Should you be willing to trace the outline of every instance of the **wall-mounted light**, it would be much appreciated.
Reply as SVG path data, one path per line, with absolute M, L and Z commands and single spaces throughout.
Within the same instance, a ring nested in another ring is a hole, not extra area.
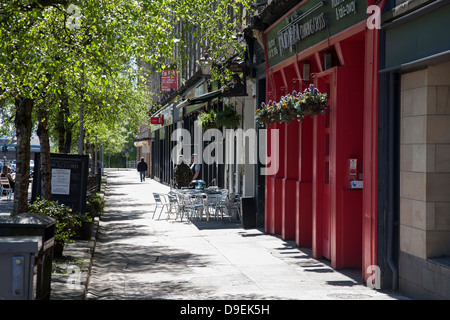
M 326 70 L 332 68 L 332 56 L 331 52 L 325 52 L 324 55 L 324 70 Z
M 303 71 L 302 80 L 305 81 L 309 81 L 310 79 L 310 63 L 308 62 L 304 62 L 303 65 Z

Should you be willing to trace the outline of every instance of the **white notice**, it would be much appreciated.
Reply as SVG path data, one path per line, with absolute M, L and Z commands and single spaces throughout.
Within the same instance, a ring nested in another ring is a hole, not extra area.
M 51 184 L 52 194 L 69 195 L 70 193 L 70 176 L 71 170 L 69 169 L 52 169 L 52 173 Z

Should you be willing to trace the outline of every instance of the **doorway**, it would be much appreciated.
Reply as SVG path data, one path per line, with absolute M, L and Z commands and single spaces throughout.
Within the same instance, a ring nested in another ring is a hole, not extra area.
M 334 153 L 332 149 L 332 125 L 330 117 L 330 112 L 326 112 L 322 115 L 315 117 L 318 122 L 316 127 L 318 140 L 320 140 L 319 144 L 321 145 L 320 154 L 317 159 L 321 171 L 322 171 L 320 180 L 322 193 L 321 201 L 322 215 L 322 256 L 331 261 L 331 247 L 332 243 L 331 234 L 331 206 L 332 198 L 331 187 L 333 180 L 333 167 L 332 156 Z M 335 86 L 335 72 L 332 71 L 316 77 L 315 84 L 319 91 L 327 94 L 328 102 L 330 110 L 334 109 L 335 95 L 335 91 L 331 91 Z
M 315 237 L 313 245 L 313 251 L 316 257 L 322 257 L 330 260 L 332 267 L 338 269 L 346 267 L 360 267 L 362 260 L 362 188 L 353 188 L 351 182 L 353 178 L 362 175 L 363 149 L 363 90 L 363 81 L 360 68 L 352 67 L 334 67 L 316 75 L 314 83 L 320 92 L 327 94 L 330 111 L 314 117 L 314 142 L 315 146 L 313 154 L 314 159 L 313 200 L 313 213 Z M 358 164 L 353 176 L 349 162 Z

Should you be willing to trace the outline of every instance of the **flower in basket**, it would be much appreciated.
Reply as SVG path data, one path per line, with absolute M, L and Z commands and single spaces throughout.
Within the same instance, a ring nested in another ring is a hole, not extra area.
M 258 122 L 262 124 L 271 124 L 280 120 L 280 115 L 279 117 L 280 111 L 279 106 L 274 102 L 270 100 L 269 100 L 267 104 L 266 105 L 263 101 L 260 106 L 261 107 L 256 110 L 256 115 L 255 117 Z
M 281 97 L 280 101 L 276 103 L 270 100 L 267 105 L 263 101 L 260 107 L 256 111 L 256 118 L 259 123 L 264 124 L 271 124 L 275 122 L 285 122 L 289 123 L 294 120 L 302 122 L 303 118 L 306 116 L 311 116 L 321 114 L 323 114 L 325 110 L 329 108 L 327 104 L 327 93 L 322 94 L 312 83 L 310 86 L 301 93 L 297 93 L 295 90 L 290 94 Z
M 280 111 L 281 109 L 280 118 L 281 122 L 285 122 L 289 123 L 294 120 L 302 121 L 303 115 L 301 112 L 301 100 L 298 95 L 295 89 L 292 93 L 282 97 L 278 104 L 281 106 Z
M 327 93 L 321 93 L 317 88 L 316 89 L 312 83 L 309 88 L 305 89 L 303 93 L 298 95 L 299 99 L 301 99 L 301 110 L 303 116 L 309 115 L 310 116 L 316 115 L 324 113 L 326 109 L 329 109 L 327 97 Z
M 301 102 L 295 91 L 294 91 L 292 95 L 290 94 L 281 97 L 280 101 L 276 103 L 270 100 L 267 105 L 262 101 L 260 108 L 256 110 L 256 118 L 259 123 L 264 124 L 271 124 L 275 122 L 285 122 L 289 123 L 294 120 L 302 121 L 303 117 L 301 111 Z

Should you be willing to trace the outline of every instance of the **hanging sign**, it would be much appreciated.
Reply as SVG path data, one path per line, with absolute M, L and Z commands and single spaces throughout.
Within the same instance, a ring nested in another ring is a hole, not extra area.
M 177 90 L 177 71 L 174 69 L 166 69 L 161 72 L 161 92 L 172 92 Z
M 162 115 L 158 117 L 151 117 L 151 124 L 160 125 L 164 125 L 164 116 Z

